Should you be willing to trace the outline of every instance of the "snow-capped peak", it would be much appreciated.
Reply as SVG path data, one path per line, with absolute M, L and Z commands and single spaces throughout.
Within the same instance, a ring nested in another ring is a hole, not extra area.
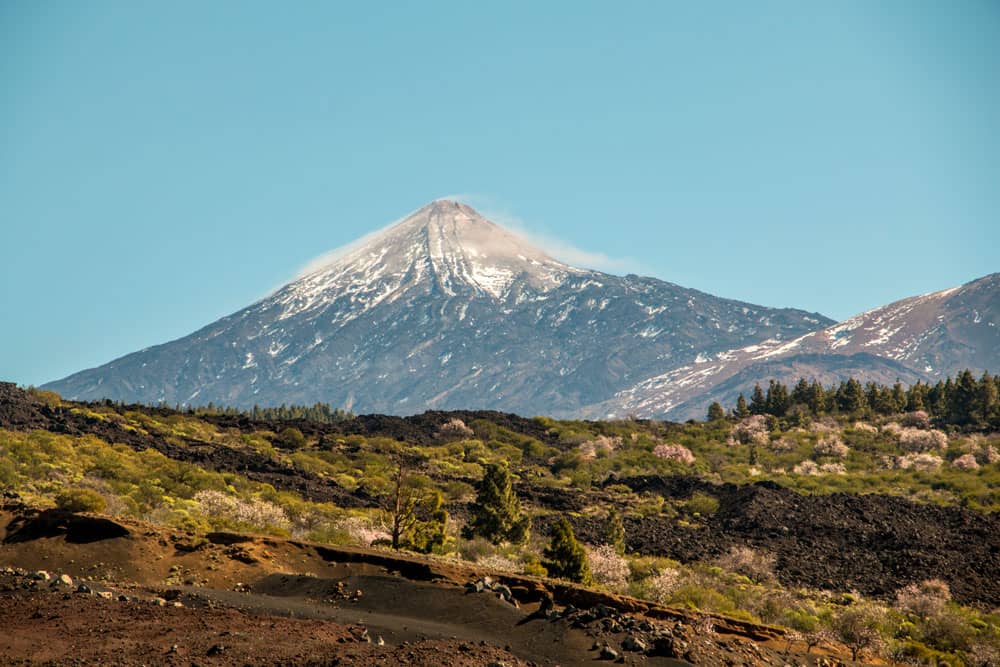
M 561 285 L 569 276 L 585 272 L 559 262 L 516 234 L 488 220 L 468 205 L 453 200 L 434 200 L 397 223 L 366 238 L 357 246 L 335 257 L 278 291 L 274 297 L 283 307 L 282 319 L 329 304 L 334 298 L 348 296 L 364 310 L 384 301 L 391 301 L 412 289 L 439 289 L 449 296 L 470 287 L 474 292 L 503 301 L 516 282 L 541 293 Z

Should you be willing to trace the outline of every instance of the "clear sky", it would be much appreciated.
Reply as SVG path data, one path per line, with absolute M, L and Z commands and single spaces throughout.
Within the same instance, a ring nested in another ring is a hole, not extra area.
M 563 255 L 615 273 L 639 272 L 723 296 L 774 306 L 797 306 L 839 319 L 902 297 L 953 286 L 1000 269 L 1000 4 L 992 0 L 871 2 L 424 2 L 400 3 L 9 0 L 0 4 L 0 379 L 38 384 L 186 334 L 263 296 L 316 257 L 439 197 L 454 194 L 561 247 Z

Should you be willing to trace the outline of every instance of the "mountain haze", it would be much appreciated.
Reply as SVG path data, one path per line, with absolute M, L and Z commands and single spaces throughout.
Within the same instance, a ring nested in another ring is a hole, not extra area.
M 323 402 L 355 411 L 409 414 L 429 409 L 488 408 L 530 414 L 575 416 L 656 375 L 767 341 L 790 341 L 834 323 L 821 315 L 793 309 L 775 309 L 724 299 L 656 279 L 633 276 L 620 277 L 565 265 L 462 203 L 438 199 L 256 303 L 183 338 L 146 349 L 46 385 L 69 398 L 200 404 L 211 402 L 241 406 Z

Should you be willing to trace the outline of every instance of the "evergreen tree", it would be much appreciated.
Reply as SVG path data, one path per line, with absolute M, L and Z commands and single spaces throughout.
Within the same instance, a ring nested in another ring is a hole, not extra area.
M 765 401 L 765 413 L 778 417 L 784 416 L 788 408 L 789 400 L 787 387 L 779 381 L 770 380 Z
M 713 422 L 725 419 L 725 412 L 721 404 L 716 401 L 709 406 L 707 417 L 708 421 Z
M 807 401 L 807 405 L 814 414 L 818 415 L 827 411 L 827 394 L 820 382 L 813 380 L 809 388 L 809 393 Z
M 751 397 L 749 409 L 750 413 L 754 415 L 766 414 L 766 399 L 764 393 L 759 384 L 755 384 Z
M 984 373 L 980 380 L 974 410 L 974 416 L 977 423 L 984 426 L 991 423 L 999 401 L 1000 401 L 1000 392 L 998 392 L 997 384 L 992 376 L 987 372 Z
M 947 418 L 950 423 L 961 425 L 966 425 L 972 423 L 974 416 L 974 406 L 976 402 L 978 391 L 977 383 L 970 370 L 966 369 L 959 374 L 947 398 L 948 411 Z
M 853 414 L 859 414 L 866 410 L 868 406 L 868 402 L 863 388 L 860 382 L 853 378 L 849 378 L 846 383 L 842 383 L 841 390 L 838 390 L 838 408 L 843 412 Z
M 495 463 L 487 464 L 484 476 L 477 488 L 477 499 L 470 508 L 472 519 L 462 532 L 468 539 L 478 534 L 496 545 L 506 541 L 521 545 L 528 540 L 530 528 L 530 517 L 523 514 L 519 500 L 513 489 L 509 469 L 504 465 Z
M 792 405 L 809 405 L 809 398 L 810 388 L 808 383 L 805 378 L 800 378 L 793 389 L 790 395 L 790 401 Z
M 897 380 L 893 386 L 892 391 L 892 404 L 895 412 L 901 412 L 906 409 L 907 401 L 906 393 L 901 383 Z
M 576 539 L 571 525 L 566 518 L 560 518 L 553 526 L 550 536 L 550 542 L 543 552 L 542 564 L 551 576 L 565 579 L 579 583 L 591 583 L 591 577 L 586 552 Z
M 751 415 L 745 398 L 743 394 L 744 393 L 740 393 L 737 400 L 736 407 L 734 412 L 736 417 L 743 419 Z
M 929 386 L 919 381 L 910 386 L 906 393 L 905 409 L 910 412 L 926 410 L 926 403 Z

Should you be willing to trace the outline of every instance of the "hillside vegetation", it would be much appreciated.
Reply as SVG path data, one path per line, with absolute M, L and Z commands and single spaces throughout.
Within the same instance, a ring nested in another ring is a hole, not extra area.
M 410 418 L 348 415 L 315 407 L 279 420 L 274 413 L 207 409 L 180 411 L 146 406 L 67 402 L 50 392 L 0 387 L 0 487 L 32 504 L 134 517 L 198 533 L 219 530 L 251 531 L 336 544 L 380 545 L 469 560 L 500 571 L 559 575 L 635 596 L 789 627 L 811 643 L 834 637 L 854 648 L 920 664 L 988 664 L 999 655 L 1000 618 L 993 611 L 1000 601 L 997 511 L 1000 507 L 1000 435 L 992 431 L 994 412 L 958 411 L 954 392 L 941 398 L 928 386 L 921 406 L 892 388 L 855 388 L 853 381 L 809 404 L 794 390 L 775 386 L 728 412 L 716 405 L 710 421 L 681 424 L 635 420 L 607 422 L 560 421 L 487 412 L 428 413 Z M 969 395 L 991 408 L 986 376 Z M 503 524 L 501 533 L 482 527 Z

